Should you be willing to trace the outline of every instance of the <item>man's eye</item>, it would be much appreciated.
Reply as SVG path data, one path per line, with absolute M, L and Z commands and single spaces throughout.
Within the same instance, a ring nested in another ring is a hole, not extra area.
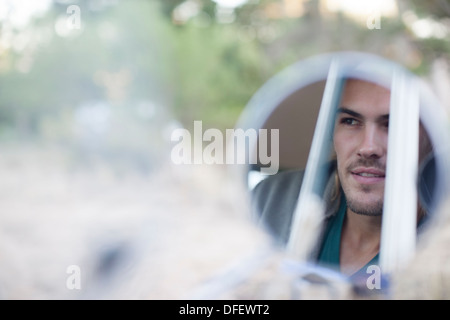
M 342 124 L 353 126 L 353 125 L 357 125 L 359 123 L 358 120 L 357 120 L 353 118 L 342 118 L 341 121 Z

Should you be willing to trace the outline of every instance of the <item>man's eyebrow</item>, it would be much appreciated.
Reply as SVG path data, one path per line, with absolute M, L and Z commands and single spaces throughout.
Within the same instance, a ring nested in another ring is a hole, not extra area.
M 352 110 L 345 107 L 339 107 L 337 110 L 337 114 L 341 114 L 344 113 L 357 118 L 362 118 L 362 115 Z
M 337 114 L 341 114 L 344 113 L 349 115 L 353 117 L 361 119 L 364 118 L 361 114 L 345 107 L 339 107 L 337 110 Z M 388 121 L 389 119 L 389 114 L 383 114 L 385 115 L 381 115 L 378 117 L 379 121 Z

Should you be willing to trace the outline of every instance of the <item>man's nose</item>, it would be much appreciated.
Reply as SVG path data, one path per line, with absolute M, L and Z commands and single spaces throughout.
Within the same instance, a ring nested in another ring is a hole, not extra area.
M 376 126 L 370 126 L 365 127 L 363 131 L 360 145 L 358 151 L 358 155 L 365 158 L 379 158 L 382 156 L 384 148 L 383 147 L 383 138 L 381 133 Z

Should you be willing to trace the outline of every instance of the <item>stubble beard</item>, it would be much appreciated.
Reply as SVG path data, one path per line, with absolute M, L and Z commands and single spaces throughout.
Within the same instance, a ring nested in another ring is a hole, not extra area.
M 346 195 L 347 207 L 353 212 L 360 215 L 369 216 L 380 216 L 382 215 L 383 207 L 383 201 L 379 200 L 373 203 L 369 204 L 364 203 L 360 201 L 355 197 L 349 196 L 348 197 L 346 192 Z M 345 189 L 344 192 L 345 194 Z
M 357 214 L 367 216 L 381 216 L 383 211 L 383 196 L 370 202 L 363 198 L 374 196 L 371 194 L 375 191 L 373 186 L 360 186 L 356 188 L 352 186 L 348 186 L 341 177 L 341 173 L 338 172 L 338 174 L 344 194 L 345 195 L 348 209 Z M 372 161 L 360 161 L 357 163 L 351 165 L 344 171 L 348 173 L 351 172 L 351 168 L 357 165 L 373 166 L 381 169 L 384 167 L 374 161 L 373 163 L 369 163 Z M 381 193 L 384 195 L 384 192 Z

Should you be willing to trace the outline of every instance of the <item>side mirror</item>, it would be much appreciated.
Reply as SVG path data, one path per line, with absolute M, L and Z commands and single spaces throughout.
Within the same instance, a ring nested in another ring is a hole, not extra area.
M 278 141 L 269 141 L 266 150 L 279 152 L 271 155 L 272 161 L 278 161 L 279 172 L 272 175 L 265 174 L 263 169 L 269 165 L 259 156 L 260 146 L 257 142 L 251 147 L 244 178 L 249 186 L 249 192 L 258 197 L 252 199 L 254 215 L 257 220 L 264 220 L 268 213 L 270 226 L 263 225 L 278 241 L 286 245 L 286 250 L 292 258 L 301 262 L 311 261 L 319 248 L 327 206 L 327 164 L 333 157 L 333 129 L 345 83 L 349 79 L 358 79 L 390 90 L 389 145 L 386 167 L 386 176 L 381 238 L 380 261 L 383 270 L 393 272 L 410 259 L 415 250 L 417 202 L 432 216 L 447 194 L 450 186 L 449 153 L 450 139 L 447 115 L 443 108 L 428 88 L 420 79 L 397 64 L 380 57 L 369 54 L 356 52 L 342 52 L 313 57 L 297 63 L 286 69 L 267 82 L 250 100 L 236 127 L 245 130 L 278 130 Z M 272 176 L 288 175 L 289 171 L 300 172 L 288 179 L 282 179 L 277 190 L 267 189 L 254 193 L 256 189 L 260 190 L 260 181 Z M 422 160 L 419 142 L 419 122 L 425 130 L 426 139 L 431 143 L 431 151 Z M 400 204 L 404 209 L 397 213 Z M 278 202 L 274 207 L 270 202 Z

